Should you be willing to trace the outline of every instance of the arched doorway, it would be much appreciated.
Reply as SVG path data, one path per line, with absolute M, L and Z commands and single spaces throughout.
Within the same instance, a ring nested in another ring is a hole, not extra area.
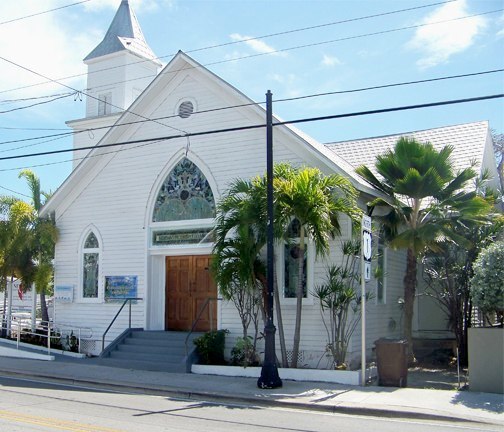
M 189 331 L 198 318 L 195 331 L 205 331 L 216 327 L 217 309 L 216 302 L 208 300 L 217 298 L 217 289 L 210 273 L 210 256 L 208 251 L 213 239 L 213 222 L 215 215 L 215 202 L 212 190 L 205 176 L 194 162 L 184 157 L 170 171 L 159 188 L 154 205 L 151 222 L 151 249 L 166 251 L 165 264 L 164 327 L 167 330 Z

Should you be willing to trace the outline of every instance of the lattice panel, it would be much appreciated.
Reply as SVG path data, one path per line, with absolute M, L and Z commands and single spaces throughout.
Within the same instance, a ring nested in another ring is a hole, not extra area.
M 298 358 L 297 360 L 298 366 L 304 364 L 305 358 L 304 351 L 300 350 L 298 353 Z M 287 359 L 290 364 L 292 361 L 293 355 L 293 351 L 291 350 L 287 350 Z
M 99 342 L 95 340 L 81 339 L 80 343 L 81 343 L 80 351 L 84 354 L 96 354 L 96 351 L 98 347 L 97 342 Z

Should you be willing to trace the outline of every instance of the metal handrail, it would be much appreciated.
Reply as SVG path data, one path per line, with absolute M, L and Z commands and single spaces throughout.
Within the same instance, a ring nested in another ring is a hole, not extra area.
M 132 301 L 143 300 L 143 298 L 126 298 L 123 303 L 119 310 L 114 317 L 102 336 L 102 351 L 104 350 L 105 346 L 105 337 L 108 332 L 116 320 L 123 309 L 127 302 L 129 302 L 129 325 L 128 329 L 131 329 L 131 303 Z
M 185 342 L 185 349 L 186 357 L 188 354 L 188 342 L 190 337 L 194 331 L 196 326 L 200 319 L 202 314 L 205 309 L 210 303 L 212 301 L 220 301 L 223 299 L 221 298 L 207 298 L 201 308 L 196 318 L 193 322 L 191 329 L 186 337 Z M 210 310 L 210 325 L 211 327 L 210 329 L 212 332 L 213 328 L 213 313 L 211 308 Z
M 16 333 L 17 349 L 19 349 L 19 345 L 21 341 L 21 334 L 38 336 L 43 338 L 47 338 L 47 351 L 49 356 L 51 352 L 51 338 L 59 335 L 61 337 L 62 334 L 69 331 L 73 332 L 75 330 L 77 334 L 78 342 L 78 352 L 80 353 L 82 339 L 90 339 L 92 336 L 92 329 L 88 327 L 80 327 L 68 325 L 50 321 L 44 321 L 40 320 L 36 322 L 43 330 L 47 331 L 47 335 L 36 331 L 29 331 L 22 328 L 29 322 L 31 326 L 31 319 L 17 319 L 17 317 L 12 317 L 10 324 L 11 331 L 10 336 L 12 336 L 12 328 L 16 327 Z M 86 337 L 81 336 L 81 330 L 86 330 L 90 331 L 90 335 Z

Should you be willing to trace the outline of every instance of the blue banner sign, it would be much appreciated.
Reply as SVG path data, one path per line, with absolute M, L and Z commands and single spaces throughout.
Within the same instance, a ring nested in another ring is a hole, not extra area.
M 137 276 L 105 276 L 105 301 L 116 301 L 127 298 L 136 298 L 138 295 Z

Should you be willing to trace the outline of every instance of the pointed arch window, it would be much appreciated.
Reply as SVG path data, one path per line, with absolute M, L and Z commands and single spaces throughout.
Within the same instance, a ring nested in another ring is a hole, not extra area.
M 287 238 L 290 240 L 284 244 L 284 298 L 296 298 L 296 294 L 299 280 L 299 260 L 303 259 L 302 281 L 303 297 L 307 298 L 308 254 L 308 242 L 306 242 L 303 257 L 301 257 L 300 240 L 300 223 L 298 219 L 294 219 L 290 224 L 287 231 Z
M 168 175 L 161 187 L 155 202 L 152 222 L 159 222 L 215 218 L 215 202 L 213 193 L 209 184 L 205 176 L 195 164 L 187 158 L 183 158 L 173 169 Z
M 91 231 L 86 237 L 83 244 L 82 253 L 82 268 L 81 297 L 83 299 L 99 299 L 100 279 L 100 269 L 101 247 L 99 240 L 95 233 Z

